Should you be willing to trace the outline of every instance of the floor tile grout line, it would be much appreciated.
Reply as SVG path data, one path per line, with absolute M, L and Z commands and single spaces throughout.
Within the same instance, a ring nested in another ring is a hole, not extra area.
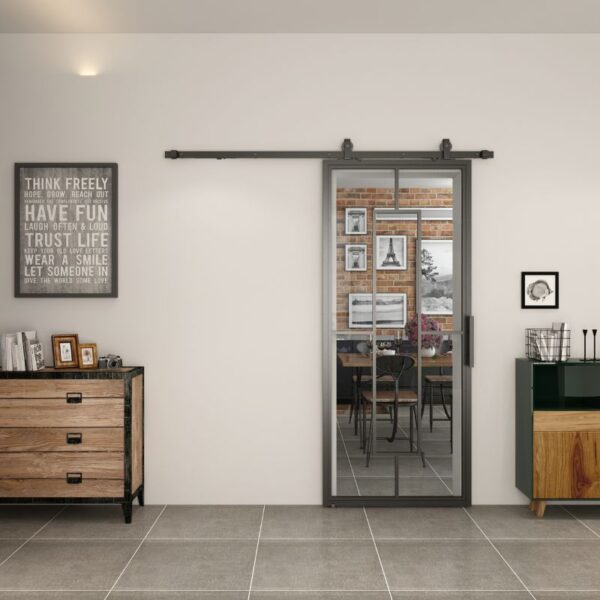
M 356 477 L 352 463 L 349 456 L 345 440 L 338 422 L 338 428 L 344 448 L 349 465 L 357 492 L 357 496 L 361 496 L 361 494 Z M 336 475 L 337 477 L 337 472 Z
M 116 587 L 121 578 L 131 563 L 141 547 L 148 537 L 162 515 L 165 511 L 168 505 L 166 503 L 160 512 L 146 533 L 146 534 L 141 540 L 133 553 L 118 576 L 110 589 L 105 596 L 103 600 L 107 600 L 113 591 Z
M 371 526 L 367 513 L 366 509 L 363 505 L 363 511 L 368 527 L 379 563 L 390 600 L 393 600 L 393 597 L 385 571 L 381 558 L 373 532 Z
M 0 562 L 0 567 L 1 567 L 20 550 L 29 542 L 39 533 L 43 530 L 63 512 L 66 510 L 67 506 L 64 506 L 59 510 L 43 525 L 37 530 L 27 539 L 20 545 L 10 554 L 5 559 Z
M 263 505 L 258 535 L 255 551 L 254 559 L 248 590 L 247 600 L 250 600 L 255 571 L 258 554 L 264 518 L 266 507 L 266 505 Z
M 426 458 L 423 451 L 423 459 L 435 475 L 440 481 L 444 487 L 448 490 L 451 496 L 454 495 L 452 491 L 449 487 L 444 481 L 435 468 L 433 467 L 428 458 Z M 401 427 L 399 427 L 406 437 L 408 437 L 407 432 Z M 416 445 L 412 442 L 410 442 L 411 445 Z M 422 419 L 420 425 L 422 428 Z
M 256 541 L 257 537 L 235 538 L 197 537 L 152 537 L 144 540 L 149 543 L 157 541 L 166 542 L 245 542 Z M 261 536 L 261 542 L 270 542 L 321 541 L 333 542 L 354 541 L 371 541 L 370 535 L 363 537 L 269 537 Z M 492 536 L 489 540 L 504 542 L 504 541 L 555 542 L 575 541 L 596 543 L 599 537 L 500 537 Z M 35 543 L 58 542 L 64 541 L 73 542 L 109 541 L 122 543 L 141 541 L 142 538 L 81 537 L 80 537 L 46 537 L 37 539 Z M 483 541 L 478 537 L 447 537 L 443 536 L 421 537 L 417 536 L 411 537 L 385 537 L 377 536 L 377 541 L 433 541 Z M 18 541 L 23 538 L 0 538 L 0 541 Z
M 435 593 L 452 592 L 463 592 L 470 593 L 479 592 L 496 594 L 501 593 L 507 594 L 526 591 L 522 589 L 515 589 L 511 590 L 503 589 L 471 588 L 464 589 L 460 588 L 440 589 L 404 588 L 400 589 L 391 589 L 391 592 L 431 592 Z M 123 590 L 129 593 L 154 593 L 167 594 L 196 593 L 245 593 L 247 589 L 194 589 L 190 588 L 180 589 L 145 589 L 131 589 Z M 378 589 L 300 589 L 284 589 L 263 589 L 254 591 L 262 593 L 287 592 L 308 594 L 325 592 L 330 593 L 385 593 L 386 590 Z M 107 589 L 71 589 L 67 590 L 53 589 L 1 589 L 1 593 L 58 593 L 62 592 L 81 593 L 98 593 L 107 592 Z M 600 592 L 600 589 L 586 589 L 566 590 L 544 589 L 540 588 L 532 591 L 545 592 L 581 593 Z
M 351 456 L 348 452 L 346 442 L 357 442 L 360 440 L 354 440 L 355 435 L 351 435 L 351 439 L 347 440 L 346 439 L 341 428 L 338 423 L 338 427 L 340 435 L 340 439 L 345 447 L 346 451 L 347 457 L 356 459 L 360 458 L 364 458 L 364 451 L 363 453 Z M 409 452 L 398 450 L 399 458 L 409 460 L 418 458 L 418 455 L 410 456 Z M 428 458 L 451 458 L 453 453 L 443 453 L 441 454 L 428 454 Z M 449 439 L 447 440 L 425 440 L 425 443 L 448 443 Z M 375 457 L 372 457 L 373 460 L 389 458 L 380 454 Z M 399 429 L 408 437 L 403 425 L 399 425 Z M 409 441 L 407 440 L 399 440 L 402 441 Z M 404 456 L 400 455 L 404 453 Z
M 427 458 L 438 459 L 451 459 L 452 455 L 431 454 L 427 453 Z M 400 456 L 401 453 L 408 454 L 406 451 L 398 450 L 398 458 L 402 460 L 411 459 L 411 458 L 415 459 L 420 458 L 413 453 L 413 457 L 407 456 Z M 347 455 L 351 459 L 364 459 L 364 454 L 360 454 L 352 455 Z M 387 457 L 380 452 L 373 460 L 385 459 L 389 457 Z M 389 458 L 393 458 L 396 454 L 395 451 L 390 451 L 390 455 Z
M 443 478 L 440 476 L 438 472 L 433 466 L 427 458 L 425 458 L 425 461 L 429 466 L 434 473 L 438 477 L 441 482 L 448 490 L 450 494 L 450 495 L 454 495 L 453 492 L 445 482 Z
M 570 511 L 566 508 L 564 506 L 560 506 L 561 509 L 568 514 L 573 518 L 580 524 L 590 531 L 598 538 L 600 538 L 600 535 L 593 529 L 588 525 L 581 520 Z
M 415 475 L 411 476 L 401 475 L 400 474 L 399 479 L 437 479 L 441 477 L 438 475 L 433 475 L 429 476 L 425 475 Z M 395 479 L 395 476 L 373 475 L 359 475 L 358 478 L 363 479 Z M 352 476 L 338 476 L 337 479 L 352 479 Z M 448 477 L 449 480 L 452 477 Z
M 509 563 L 496 546 L 477 522 L 474 517 L 470 514 L 466 507 L 462 507 L 464 511 L 471 520 L 480 531 L 485 538 L 507 566 L 525 589 L 533 599 L 533 600 L 537 600 L 535 596 L 529 588 L 515 570 Z

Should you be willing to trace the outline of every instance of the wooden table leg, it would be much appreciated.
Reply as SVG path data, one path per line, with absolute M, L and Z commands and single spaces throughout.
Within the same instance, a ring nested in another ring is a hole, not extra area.
M 542 518 L 544 515 L 546 506 L 546 502 L 542 500 L 532 500 L 529 505 L 529 509 L 533 511 L 536 515 L 538 517 Z

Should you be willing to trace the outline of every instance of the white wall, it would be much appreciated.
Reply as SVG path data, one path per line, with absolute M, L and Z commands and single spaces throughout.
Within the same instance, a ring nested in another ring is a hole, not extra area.
M 0 331 L 36 327 L 49 348 L 50 333 L 78 332 L 82 341 L 97 341 L 101 352 L 120 352 L 128 363 L 147 367 L 147 493 L 149 503 L 320 503 L 321 491 L 320 332 L 321 272 L 320 166 L 317 161 L 166 161 L 165 149 L 336 149 L 344 137 L 352 137 L 357 149 L 433 149 L 443 137 L 451 137 L 456 149 L 494 149 L 495 160 L 475 162 L 473 178 L 473 304 L 476 317 L 476 367 L 473 374 L 473 498 L 475 503 L 513 503 L 525 500 L 514 488 L 514 357 L 523 354 L 523 329 L 564 318 L 576 329 L 597 326 L 600 288 L 596 272 L 600 211 L 597 158 L 600 138 L 600 36 L 394 35 L 20 36 L 0 35 Z M 116 299 L 14 299 L 13 294 L 13 166 L 14 161 L 116 161 L 120 169 L 120 297 Z M 560 311 L 521 311 L 519 298 L 520 270 L 560 270 L 561 306 Z M 97 78 L 80 78 L 74 73 L 87 63 L 101 69 Z

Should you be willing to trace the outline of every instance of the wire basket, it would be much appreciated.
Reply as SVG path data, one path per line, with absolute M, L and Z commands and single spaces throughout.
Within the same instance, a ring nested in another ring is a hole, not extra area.
M 569 329 L 554 329 L 528 328 L 526 331 L 526 357 L 537 361 L 550 362 L 557 362 L 569 360 L 570 356 L 570 343 L 571 333 Z

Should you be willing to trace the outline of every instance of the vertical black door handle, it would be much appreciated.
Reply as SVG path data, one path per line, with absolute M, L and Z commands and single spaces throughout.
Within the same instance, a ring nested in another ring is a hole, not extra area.
M 474 317 L 471 315 L 465 317 L 465 340 L 466 344 L 465 353 L 465 365 L 472 368 L 474 367 Z

